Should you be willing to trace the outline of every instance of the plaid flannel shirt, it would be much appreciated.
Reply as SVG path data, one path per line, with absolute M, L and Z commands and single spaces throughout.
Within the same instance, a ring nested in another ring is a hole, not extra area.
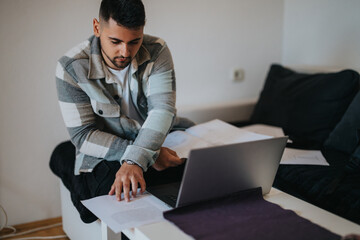
M 161 145 L 173 124 L 176 114 L 175 101 L 176 97 L 175 88 L 175 76 L 171 54 L 165 42 L 160 38 L 144 35 L 143 43 L 134 59 L 132 60 L 128 76 L 130 97 L 137 111 L 144 120 L 142 127 L 137 121 L 133 120 L 122 114 L 120 107 L 121 99 L 119 91 L 119 86 L 102 59 L 99 41 L 97 37 L 93 36 L 69 51 L 63 57 L 59 59 L 56 70 L 56 84 L 61 112 L 72 142 L 76 148 L 76 159 L 74 173 L 91 172 L 96 165 L 103 160 L 118 161 L 130 160 L 141 166 L 144 171 L 156 161 Z

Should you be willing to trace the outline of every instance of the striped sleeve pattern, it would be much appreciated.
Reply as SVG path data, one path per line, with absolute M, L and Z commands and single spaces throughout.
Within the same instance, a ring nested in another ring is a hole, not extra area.
M 176 114 L 175 101 L 176 101 L 174 68 L 170 51 L 165 43 L 161 41 L 162 48 L 153 62 L 147 65 L 144 75 L 149 74 L 146 81 L 143 82 L 143 88 L 147 99 L 148 107 L 148 115 L 133 144 L 128 146 L 124 154 L 121 159 L 121 163 L 125 160 L 130 160 L 135 162 L 142 167 L 144 171 L 155 162 L 159 154 L 160 149 L 174 121 Z

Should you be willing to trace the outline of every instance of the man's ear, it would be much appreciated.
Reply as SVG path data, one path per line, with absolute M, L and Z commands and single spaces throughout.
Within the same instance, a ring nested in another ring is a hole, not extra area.
M 99 21 L 95 18 L 93 20 L 93 30 L 94 34 L 96 37 L 100 37 L 100 25 Z

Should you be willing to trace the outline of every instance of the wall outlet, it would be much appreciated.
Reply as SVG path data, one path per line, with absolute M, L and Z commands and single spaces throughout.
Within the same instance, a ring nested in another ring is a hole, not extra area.
M 237 69 L 233 69 L 232 74 L 232 81 L 236 82 L 240 82 L 244 80 L 245 78 L 245 73 L 244 69 L 238 68 Z

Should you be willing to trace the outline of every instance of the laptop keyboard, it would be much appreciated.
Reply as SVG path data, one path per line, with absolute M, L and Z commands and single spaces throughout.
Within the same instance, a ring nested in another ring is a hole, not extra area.
M 147 191 L 167 204 L 172 207 L 175 207 L 176 205 L 178 194 L 179 194 L 180 182 L 176 183 L 171 183 L 162 185 L 154 186 L 147 187 Z
M 177 199 L 177 196 L 173 195 L 166 195 L 165 197 L 168 199 L 171 204 L 168 205 L 175 207 Z

